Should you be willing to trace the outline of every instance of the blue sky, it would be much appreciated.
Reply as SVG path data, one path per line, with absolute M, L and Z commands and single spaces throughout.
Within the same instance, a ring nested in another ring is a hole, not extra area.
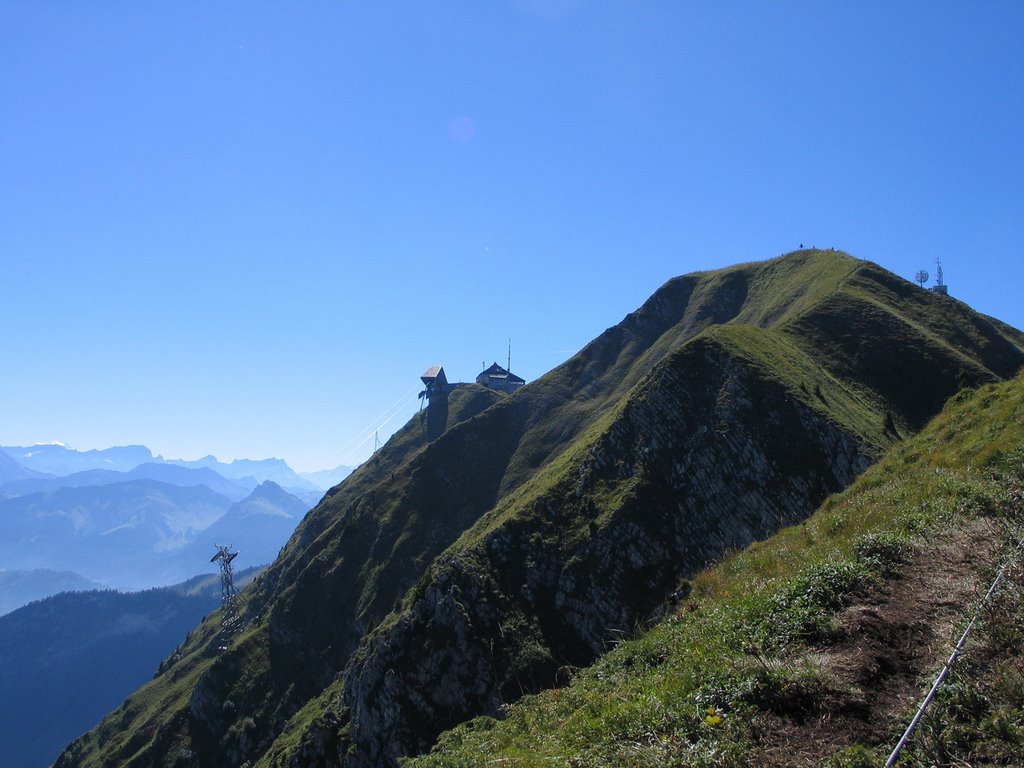
M 0 7 L 0 304 L 5 323 L 0 339 L 0 445 L 60 440 L 80 449 L 141 442 L 167 457 L 281 457 L 302 471 L 360 461 L 373 446 L 372 430 L 398 402 L 383 438 L 415 412 L 418 375 L 430 364 L 443 363 L 452 379 L 470 379 L 485 362 L 504 361 L 511 336 L 513 370 L 529 380 L 543 374 L 621 318 L 673 275 L 771 257 L 803 245 L 841 248 L 909 278 L 941 257 L 952 294 L 984 312 L 1024 328 L 1022 96 L 1024 5 L 1016 2 L 429 2 L 9 2 Z

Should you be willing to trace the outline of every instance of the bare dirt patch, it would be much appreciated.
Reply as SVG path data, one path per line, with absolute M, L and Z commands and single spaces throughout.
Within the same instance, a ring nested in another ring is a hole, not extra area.
M 828 680 L 813 695 L 813 700 L 801 715 L 771 715 L 757 734 L 760 742 L 749 764 L 761 766 L 820 766 L 827 755 L 856 743 L 872 748 L 893 745 L 954 645 L 966 619 L 978 605 L 997 553 L 1000 537 L 990 521 L 978 520 L 935 536 L 931 542 L 920 548 L 898 574 L 856 598 L 837 618 L 837 630 L 828 643 L 814 649 L 805 660 Z

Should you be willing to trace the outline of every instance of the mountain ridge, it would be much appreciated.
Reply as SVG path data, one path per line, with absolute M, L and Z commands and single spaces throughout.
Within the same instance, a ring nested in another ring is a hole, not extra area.
M 155 457 L 147 447 L 139 445 L 116 446 L 105 449 L 75 450 L 62 443 L 40 443 L 30 446 L 0 446 L 0 450 L 11 456 L 22 465 L 34 470 L 48 474 L 63 475 L 94 469 L 107 469 L 117 471 L 127 471 L 140 464 L 154 461 Z
M 102 588 L 101 585 L 71 571 L 57 571 L 50 569 L 2 569 L 0 573 L 0 616 L 9 613 L 26 604 L 66 591 L 79 591 Z
M 308 505 L 269 479 L 256 487 L 249 496 L 238 501 L 226 510 L 224 514 L 201 532 L 189 546 L 197 560 L 205 554 L 217 551 L 213 548 L 220 544 L 229 544 L 239 555 L 234 567 L 263 565 L 272 562 L 308 509 Z
M 212 630 L 196 633 L 177 666 L 125 702 L 131 738 L 110 720 L 72 746 L 57 765 L 91 765 L 132 756 L 136 766 L 173 764 L 172 754 L 186 755 L 195 765 L 391 765 L 398 757 L 423 752 L 444 728 L 557 682 L 563 662 L 591 663 L 618 632 L 628 631 L 687 577 L 731 546 L 740 546 L 809 515 L 825 496 L 841 488 L 960 387 L 1008 378 L 1024 363 L 1024 335 L 983 319 L 950 298 L 908 293 L 884 270 L 844 254 L 808 251 L 765 262 L 671 279 L 638 309 L 555 370 L 505 398 L 475 386 L 459 388 L 412 419 L 387 445 L 308 514 L 274 565 L 241 597 L 249 628 L 224 655 L 211 656 Z M 905 392 L 874 368 L 888 356 L 903 369 L 941 370 Z M 157 715 L 147 700 L 180 703 L 159 712 L 166 725 L 156 738 L 141 737 Z M 860 334 L 848 334 L 836 318 L 866 311 Z M 878 316 L 864 291 L 880 294 L 891 310 Z M 971 319 L 960 343 L 948 331 Z M 190 680 L 188 692 L 174 684 L 174 675 Z
M 225 478 L 213 470 L 206 468 L 189 468 L 168 464 L 147 462 L 125 471 L 102 469 L 92 469 L 57 477 L 23 479 L 0 484 L 0 497 L 24 496 L 33 493 L 54 491 L 63 488 L 107 485 L 138 479 L 149 479 L 183 487 L 204 485 L 211 490 L 235 501 L 242 499 L 251 492 L 253 488 Z
M 32 478 L 36 478 L 45 477 L 44 473 L 38 472 L 25 467 L 7 452 L 0 450 L 0 484 Z
M 163 573 L 158 554 L 180 548 L 197 532 L 211 524 L 231 506 L 231 500 L 202 485 L 183 487 L 146 478 L 138 478 L 110 484 L 56 489 L 0 500 L 0 530 L 5 540 L 3 562 L 11 568 L 51 567 L 57 563 L 86 577 L 104 583 L 115 583 L 127 587 L 152 587 L 175 582 L 196 572 L 190 568 L 176 579 Z M 126 583 L 122 579 L 133 573 L 141 574 L 142 579 Z
M 103 449 L 76 450 L 62 443 L 39 443 L 31 446 L 0 446 L 0 485 L 16 480 L 31 478 L 58 478 L 95 471 L 130 473 L 145 465 L 155 468 L 162 465 L 168 473 L 173 466 L 205 472 L 213 472 L 250 490 L 265 480 L 272 480 L 288 490 L 309 493 L 326 490 L 335 484 L 324 485 L 323 481 L 346 475 L 353 468 L 341 466 L 312 473 L 297 473 L 282 459 L 236 459 L 230 462 L 222 462 L 210 454 L 196 460 L 166 459 L 142 445 L 115 446 Z

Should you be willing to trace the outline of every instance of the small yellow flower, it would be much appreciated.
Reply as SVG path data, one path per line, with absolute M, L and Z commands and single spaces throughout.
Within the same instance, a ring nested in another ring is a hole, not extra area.
M 721 723 L 723 719 L 722 715 L 715 707 L 710 707 L 705 711 L 707 712 L 703 722 L 711 726 L 715 726 Z

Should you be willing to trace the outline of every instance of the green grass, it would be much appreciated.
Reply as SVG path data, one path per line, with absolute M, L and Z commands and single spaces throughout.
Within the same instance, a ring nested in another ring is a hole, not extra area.
M 668 356 L 660 365 L 670 365 L 673 357 L 684 356 L 681 366 L 691 365 L 693 343 L 705 340 L 717 345 L 724 354 L 743 361 L 768 379 L 789 390 L 812 408 L 880 453 L 895 437 L 885 434 L 883 413 L 876 400 L 825 371 L 820 364 L 789 336 L 754 326 L 730 324 L 711 328 Z M 631 405 L 646 396 L 642 381 L 593 421 L 568 447 L 511 492 L 456 541 L 451 551 L 464 551 L 479 544 L 487 534 L 513 519 L 526 520 L 536 516 L 533 503 L 561 486 L 572 485 L 579 467 L 599 444 L 601 439 Z M 602 481 L 593 494 L 596 515 L 584 521 L 601 523 L 602 516 L 622 508 L 624 501 L 634 490 L 639 480 L 635 477 L 621 482 Z M 574 535 L 582 535 L 581 520 L 563 532 L 571 543 Z
M 744 264 L 712 272 L 699 272 L 667 281 L 642 307 L 586 346 L 582 351 L 529 386 L 530 395 L 547 406 L 532 411 L 523 438 L 509 462 L 503 494 L 512 491 L 574 442 L 564 437 L 580 435 L 609 408 L 614 406 L 671 354 L 713 325 L 726 323 L 774 328 L 796 317 L 832 293 L 865 263 L 843 253 L 808 250 L 763 262 Z
M 432 754 L 404 762 L 408 768 L 490 765 L 531 766 L 623 766 L 742 765 L 761 718 L 770 712 L 796 712 L 833 684 L 818 669 L 801 663 L 806 647 L 829 633 L 833 615 L 851 596 L 896 573 L 914 548 L 926 546 L 932 533 L 980 515 L 997 515 L 1010 490 L 1002 464 L 1024 445 L 1024 378 L 959 397 L 920 435 L 899 446 L 844 493 L 831 498 L 812 518 L 725 560 L 694 578 L 686 605 L 642 636 L 625 642 L 565 687 L 535 695 L 507 708 L 502 719 L 479 718 L 442 735 Z M 1005 707 L 986 710 L 989 719 L 975 726 L 992 754 L 1021 736 L 1021 710 L 1011 707 L 1024 696 L 1019 647 L 987 684 L 1004 691 Z M 832 765 L 856 765 L 867 750 L 855 746 L 838 750 Z M 946 696 L 952 706 L 976 712 L 959 699 L 973 695 L 953 687 Z M 946 739 L 965 738 L 952 724 L 946 726 Z
M 795 393 L 810 407 L 852 434 L 879 453 L 894 442 L 896 436 L 886 433 L 884 418 L 885 407 L 877 398 L 848 380 L 840 379 L 823 366 L 819 354 L 801 344 L 790 334 L 770 331 L 747 325 L 727 325 L 715 329 L 709 334 L 733 354 L 755 366 L 767 376 Z

